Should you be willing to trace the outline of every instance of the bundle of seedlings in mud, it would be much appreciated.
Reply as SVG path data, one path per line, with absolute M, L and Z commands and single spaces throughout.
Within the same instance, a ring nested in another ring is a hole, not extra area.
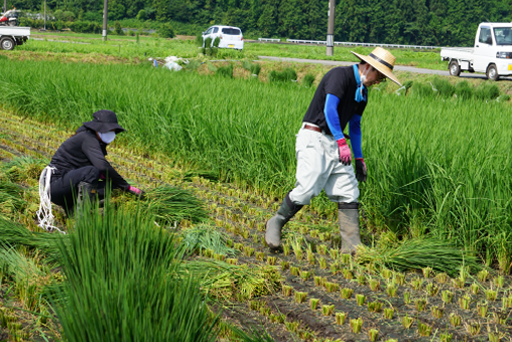
M 408 316 L 406 312 L 405 316 L 402 317 L 401 322 L 403 326 L 405 329 L 409 329 L 412 325 L 414 321 L 414 319 L 413 318 Z
M 460 308 L 464 310 L 468 310 L 470 309 L 470 305 L 472 301 L 472 297 L 466 294 L 459 298 L 459 304 Z
M 301 303 L 305 302 L 305 301 L 307 297 L 307 292 L 303 292 L 297 291 L 295 293 L 295 302 L 297 303 Z
M 280 72 L 275 70 L 272 70 L 269 74 L 268 78 L 270 83 L 271 82 L 283 82 L 296 81 L 297 79 L 297 73 L 291 68 L 286 68 L 286 69 Z
M 395 310 L 392 308 L 385 308 L 384 311 L 384 317 L 387 319 L 391 319 L 389 320 L 393 319 Z
M 322 308 L 322 315 L 325 316 L 331 316 L 333 315 L 335 306 L 333 305 L 323 305 Z
M 347 315 L 345 312 L 338 312 L 335 314 L 336 324 L 341 325 L 343 325 L 346 319 Z
M 228 242 L 229 238 L 225 234 L 211 226 L 204 224 L 200 224 L 191 228 L 187 228 L 181 231 L 182 243 L 185 247 L 188 254 L 193 252 L 201 254 L 202 250 L 211 250 L 213 253 L 225 256 L 233 256 L 235 253 L 235 249 L 228 247 Z
M 379 331 L 376 329 L 370 329 L 368 332 L 369 338 L 371 342 L 373 342 L 377 341 L 379 335 Z
M 363 322 L 362 318 L 359 318 L 355 319 L 351 319 L 350 321 L 350 325 L 353 332 L 353 333 L 358 334 L 361 332 L 361 327 L 362 329 Z
M 14 183 L 7 181 L 0 181 L 0 218 L 9 219 L 14 219 L 21 213 L 25 212 L 26 207 L 27 209 L 28 202 L 24 200 L 24 190 L 18 185 Z
M 432 331 L 432 326 L 429 325 L 425 323 L 419 323 L 418 326 L 418 334 L 421 336 L 430 336 Z
M 449 316 L 449 320 L 451 324 L 453 327 L 457 327 L 460 326 L 461 322 L 461 316 L 454 313 L 451 313 Z

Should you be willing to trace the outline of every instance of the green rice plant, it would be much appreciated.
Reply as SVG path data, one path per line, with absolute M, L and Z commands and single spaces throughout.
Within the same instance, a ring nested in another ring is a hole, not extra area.
M 319 264 L 320 268 L 325 270 L 326 268 L 327 270 L 328 266 L 326 259 L 324 257 L 320 257 L 319 260 Z
M 339 291 L 339 284 L 330 282 L 325 282 L 324 285 L 325 288 L 328 293 L 331 293 Z
M 481 330 L 481 323 L 477 321 L 473 321 L 468 323 L 466 322 L 464 322 L 464 327 L 465 325 L 466 330 L 471 336 L 475 336 L 479 334 Z
M 487 281 L 489 274 L 489 272 L 485 269 L 484 269 L 479 272 L 478 271 L 477 277 L 480 282 L 482 282 L 482 283 Z
M 424 310 L 427 304 L 427 300 L 422 298 L 419 298 L 415 300 L 415 306 L 417 311 L 420 312 Z
M 480 288 L 478 284 L 474 283 L 470 286 L 470 290 L 473 295 L 477 295 L 479 291 L 479 287 Z
M 451 313 L 449 317 L 450 322 L 453 327 L 458 327 L 460 325 L 461 321 L 461 316 L 458 315 L 454 313 Z
M 310 306 L 311 310 L 315 311 L 317 307 L 319 302 L 319 299 L 311 298 L 310 301 Z
M 30 186 L 33 186 L 38 184 L 39 177 L 42 171 L 48 164 L 50 160 L 24 156 L 22 157 L 17 157 L 5 163 L 0 166 L 0 180 L 5 177 L 4 181 L 8 181 L 21 184 L 26 184 Z
M 401 319 L 402 324 L 405 329 L 409 329 L 412 325 L 414 321 L 415 320 L 411 317 L 408 317 L 407 312 L 403 318 L 402 316 L 402 321 Z
M 290 263 L 287 261 L 282 260 L 280 263 L 282 271 L 284 271 L 290 268 Z
M 386 342 L 398 342 L 398 340 L 396 339 L 390 339 L 386 340 Z
M 411 303 L 411 293 L 409 292 L 404 292 L 403 296 L 404 302 L 404 303 L 408 305 L 409 304 Z
M 341 260 L 343 264 L 351 264 L 352 262 L 352 255 L 350 254 L 341 254 Z
M 384 311 L 384 317 L 387 319 L 393 319 L 395 310 L 392 308 L 385 308 Z
M 435 296 L 437 295 L 439 291 L 439 287 L 433 283 L 428 283 L 426 287 L 426 290 L 429 296 Z
M 429 325 L 424 323 L 419 323 L 418 326 L 418 334 L 421 336 L 430 336 L 432 331 L 432 326 Z
M 376 279 L 369 277 L 368 282 L 369 286 L 372 291 L 379 291 L 380 289 L 380 281 L 377 279 Z
M 204 224 L 200 224 L 191 228 L 185 229 L 181 232 L 182 242 L 188 253 L 196 252 L 200 254 L 203 250 L 208 249 L 219 255 L 227 256 L 231 256 L 235 254 L 235 249 L 228 247 L 228 236 L 214 227 Z
M 433 269 L 430 267 L 426 267 L 422 269 L 422 272 L 425 279 L 426 279 L 430 278 L 433 274 Z
M 288 244 L 284 244 L 282 245 L 283 249 L 283 253 L 286 257 L 287 256 L 290 254 L 290 245 Z
M 453 334 L 449 333 L 441 333 L 440 336 L 440 342 L 451 342 L 453 337 Z
M 234 249 L 239 251 L 242 252 L 243 252 L 244 248 L 244 245 L 241 243 L 234 243 Z
M 103 216 L 94 211 L 85 210 L 70 231 L 66 242 L 59 241 L 60 262 L 66 281 L 57 287 L 53 287 L 49 298 L 61 325 L 63 335 L 67 340 L 82 341 L 88 340 L 119 341 L 128 336 L 134 339 L 147 340 L 193 340 L 214 341 L 216 318 L 212 320 L 204 297 L 197 282 L 186 272 L 181 272 L 181 258 L 184 250 L 177 248 L 175 237 L 167 231 L 156 228 L 151 217 L 146 217 L 138 213 L 125 212 L 121 209 L 114 210 L 109 203 L 105 203 Z M 126 325 L 119 325 L 119 321 L 129 321 L 137 323 Z
M 356 299 L 357 305 L 361 306 L 364 305 L 364 304 L 366 300 L 366 296 L 361 294 L 356 294 Z
M 438 306 L 434 306 L 431 308 L 431 312 L 434 317 L 438 319 L 440 319 L 442 318 L 444 313 L 444 309 L 438 307 Z
M 300 268 L 295 266 L 291 266 L 290 269 L 290 273 L 295 276 L 299 276 L 300 274 Z
M 417 291 L 420 290 L 424 282 L 424 280 L 418 277 L 414 277 L 411 281 L 411 285 L 413 289 Z
M 434 96 L 435 94 L 433 89 L 431 85 L 429 84 L 418 82 L 414 82 L 411 88 L 411 95 L 417 98 L 430 98 Z
M 347 300 L 351 298 L 353 293 L 353 289 L 348 288 L 344 288 L 340 290 L 342 299 L 347 299 Z
M 495 324 L 505 325 L 506 324 L 509 317 L 508 316 L 506 312 L 493 312 L 493 319 Z
M 363 322 L 362 318 L 359 318 L 355 319 L 351 319 L 350 321 L 350 325 L 353 332 L 353 333 L 358 334 L 361 332 L 361 327 L 362 329 Z
M 490 328 L 488 328 L 489 332 L 488 334 L 489 340 L 491 342 L 500 342 L 505 336 L 506 338 L 506 334 L 504 333 L 499 332 L 496 328 L 496 331 L 491 333 Z
M 369 338 L 371 342 L 373 342 L 377 341 L 379 335 L 379 331 L 375 329 L 370 329 L 368 332 Z
M 467 295 L 463 295 L 463 296 L 459 298 L 459 305 L 461 309 L 468 310 L 470 309 L 470 305 L 472 301 L 472 300 L 471 296 Z
M 229 258 L 225 260 L 227 261 L 226 262 L 229 264 L 233 265 L 237 265 L 238 263 L 238 259 L 236 258 Z
M 300 274 L 301 279 L 304 281 L 306 281 L 310 279 L 312 275 L 310 271 L 301 271 Z
M 391 278 L 393 273 L 392 272 L 392 271 L 386 268 L 383 268 L 381 271 L 381 276 L 385 279 L 387 280 Z
M 465 81 L 458 82 L 455 86 L 455 95 L 456 95 L 458 99 L 467 100 L 471 99 L 473 97 L 474 93 L 474 87 L 469 84 L 469 82 L 464 80 Z
M 285 326 L 288 331 L 293 332 L 291 333 L 297 332 L 298 328 L 299 328 L 300 322 L 293 322 L 285 321 Z
M 314 285 L 317 286 L 322 286 L 322 277 L 318 276 L 314 276 Z
M 293 250 L 297 260 L 300 261 L 303 259 L 303 255 L 302 244 L 300 240 L 298 238 L 292 245 Z
M 267 264 L 270 265 L 275 265 L 276 263 L 276 259 L 277 261 L 276 257 L 274 257 L 268 256 L 267 259 Z
M 486 296 L 486 300 L 494 302 L 496 300 L 497 296 L 497 291 L 496 291 L 492 289 L 489 289 L 484 291 Z
M 487 301 L 483 301 L 477 304 L 477 312 L 479 316 L 484 318 L 487 316 L 488 308 L 488 303 Z
M 463 289 L 465 285 L 465 281 L 464 279 L 459 277 L 460 278 L 456 278 L 452 279 L 452 283 L 454 287 L 459 289 Z
M 284 285 L 283 284 L 282 289 L 283 296 L 287 297 L 291 296 L 293 288 L 292 286 Z
M 336 324 L 339 325 L 343 325 L 346 319 L 347 315 L 345 312 L 336 312 L 335 314 Z
M 263 261 L 265 256 L 265 253 L 263 252 L 256 252 L 255 257 L 256 255 L 256 260 L 261 261 Z
M 448 275 L 444 272 L 442 273 L 438 273 L 435 278 L 438 283 L 442 284 L 446 283 L 447 279 L 448 279 Z
M 339 258 L 339 256 L 340 254 L 338 249 L 330 249 L 329 252 L 330 257 L 334 260 L 340 259 Z
M 399 272 L 395 272 L 394 275 L 394 282 L 397 284 L 402 286 L 405 285 L 405 274 Z
M 244 254 L 248 257 L 252 257 L 254 255 L 255 251 L 255 249 L 253 247 L 249 246 L 244 246 Z
M 453 292 L 452 292 L 448 290 L 444 290 L 446 291 L 442 291 L 442 301 L 446 304 L 451 303 L 453 299 Z
M 308 262 L 310 265 L 314 265 L 316 263 L 316 259 L 314 253 L 310 250 L 308 250 L 307 253 L 307 258 Z
M 504 277 L 501 275 L 498 276 L 493 279 L 493 281 L 494 285 L 498 288 L 503 288 L 504 284 Z
M 306 74 L 303 79 L 302 82 L 302 84 L 306 87 L 311 87 L 313 84 L 316 78 L 315 75 L 310 74 Z
M 28 204 L 23 198 L 24 191 L 21 187 L 16 184 L 6 181 L 0 181 L 0 217 L 7 220 L 12 219 L 17 217 L 20 212 L 24 212 Z
M 334 305 L 323 305 L 322 308 L 322 315 L 325 316 L 332 316 L 334 312 Z
M 305 301 L 307 297 L 307 292 L 302 292 L 296 291 L 295 294 L 295 302 L 297 303 L 301 303 L 305 302 Z
M 217 68 L 216 75 L 218 75 L 222 77 L 231 78 L 233 78 L 233 66 L 232 64 L 228 64 L 228 65 L 220 67 Z
M 370 312 L 381 312 L 382 310 L 383 304 L 380 302 L 376 301 L 374 302 L 369 302 L 367 305 L 369 313 Z
M 455 92 L 455 87 L 447 80 L 443 78 L 435 77 L 433 80 L 433 85 L 437 90 L 437 94 L 442 97 L 445 98 L 449 98 L 453 96 Z
M 319 254 L 325 256 L 323 255 L 327 255 L 327 246 L 325 245 L 319 245 L 317 249 Z
M 475 88 L 474 95 L 477 99 L 485 101 L 494 100 L 499 97 L 500 93 L 500 91 L 497 85 L 486 82 L 482 83 Z
M 352 271 L 349 269 L 343 269 L 342 273 L 343 273 L 344 278 L 348 280 L 352 280 L 354 277 L 353 271 Z

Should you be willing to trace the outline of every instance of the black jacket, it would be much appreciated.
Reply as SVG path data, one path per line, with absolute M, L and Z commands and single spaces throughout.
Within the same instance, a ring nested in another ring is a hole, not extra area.
M 106 177 L 111 180 L 113 185 L 118 187 L 124 190 L 128 190 L 129 185 L 116 171 L 105 158 L 107 154 L 106 147 L 107 145 L 97 139 L 95 132 L 83 126 L 77 130 L 75 135 L 68 139 L 60 146 L 51 160 L 51 165 L 57 169 L 52 178 L 59 178 L 69 171 L 87 166 L 94 166 Z

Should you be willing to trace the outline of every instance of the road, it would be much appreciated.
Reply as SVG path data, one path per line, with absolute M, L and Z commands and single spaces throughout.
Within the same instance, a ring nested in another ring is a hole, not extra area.
M 287 62 L 306 63 L 327 65 L 328 66 L 340 66 L 353 65 L 354 62 L 339 61 L 323 60 L 305 59 L 295 58 L 275 57 L 269 56 L 258 56 L 259 59 L 264 60 Z M 448 71 L 428 69 L 418 68 L 409 66 L 405 66 L 395 65 L 394 70 L 406 71 L 411 72 L 425 74 L 432 74 L 446 76 L 450 76 Z M 486 79 L 486 74 L 470 73 L 461 73 L 460 78 L 479 78 Z M 507 77 L 502 79 L 512 80 L 512 78 Z

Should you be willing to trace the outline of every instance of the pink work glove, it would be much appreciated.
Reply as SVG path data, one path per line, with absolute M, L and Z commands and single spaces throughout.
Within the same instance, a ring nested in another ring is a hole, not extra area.
M 144 190 L 143 192 L 142 190 L 132 186 L 129 186 L 128 191 L 129 192 L 133 194 L 142 198 L 144 194 Z
M 346 142 L 345 138 L 343 138 L 338 140 L 337 139 L 337 143 L 339 148 L 339 160 L 342 164 L 346 165 L 350 165 L 351 163 L 351 151 L 349 147 Z

